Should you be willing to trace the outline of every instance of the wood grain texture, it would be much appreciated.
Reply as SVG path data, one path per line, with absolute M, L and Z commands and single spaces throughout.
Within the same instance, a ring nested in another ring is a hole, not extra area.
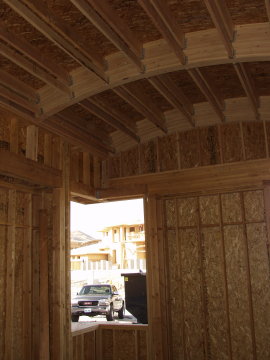
M 181 168 L 183 169 L 187 168 L 191 168 L 200 166 L 200 160 L 199 143 L 198 130 L 190 130 L 188 131 L 179 133 L 179 142 L 180 156 L 180 160 Z
M 241 142 L 240 125 L 241 124 L 237 124 L 231 123 L 229 124 L 222 124 L 220 127 L 222 143 L 221 145 L 222 149 L 223 159 L 224 163 L 228 163 L 238 161 L 242 161 L 243 159 L 243 151 Z
M 202 231 L 202 239 L 205 257 L 204 266 L 207 294 L 207 306 L 208 314 L 207 318 L 209 331 L 209 343 L 210 347 L 209 352 L 211 358 L 216 359 L 229 359 L 228 331 L 226 317 L 225 290 L 223 267 L 222 245 L 221 232 L 219 227 L 215 227 L 211 228 L 204 228 Z
M 216 126 L 212 126 L 205 128 L 201 128 L 199 132 L 200 140 L 201 165 L 203 166 L 208 165 L 212 165 L 221 163 L 220 162 L 220 147 L 218 137 L 218 130 Z
M 270 344 L 268 340 L 270 335 L 270 288 L 269 279 L 270 275 L 269 266 L 269 260 L 267 254 L 267 235 L 265 223 L 260 223 L 256 224 L 247 224 L 247 236 L 249 255 L 251 285 L 253 306 L 254 322 L 256 345 L 257 355 L 257 359 L 260 360 L 266 359 L 270 357 Z
M 204 196 L 200 197 L 199 201 L 200 207 L 200 212 L 201 222 L 203 226 L 206 225 L 210 225 L 219 224 L 220 220 L 219 201 L 218 196 L 212 195 L 210 196 Z
M 229 313 L 231 334 L 232 350 L 233 359 L 253 359 L 252 339 L 251 330 L 251 324 L 252 320 L 250 316 L 249 305 L 248 280 L 248 272 L 249 270 L 247 266 L 244 229 L 242 225 L 224 226 L 224 244 L 225 248 L 226 270 L 228 289 Z
M 247 160 L 265 158 L 266 156 L 266 147 L 265 140 L 263 123 L 261 122 L 247 122 L 242 124 L 243 128 L 243 133 L 245 149 L 246 159 Z
M 141 156 L 140 155 L 141 173 L 144 174 L 151 173 L 155 173 L 157 170 L 157 149 L 156 142 L 154 141 L 150 141 L 147 143 L 142 144 L 140 148 L 140 152 Z
M 138 149 L 137 147 L 133 147 L 133 148 L 121 154 L 122 176 L 130 176 L 137 175 L 139 172 L 139 154 Z
M 224 224 L 239 222 L 242 222 L 242 210 L 241 205 L 240 194 L 238 193 L 230 193 L 226 194 L 222 194 L 221 197 L 222 215 L 222 219 Z
M 178 221 L 179 227 L 184 227 L 191 226 L 196 227 L 198 224 L 199 219 L 198 215 L 198 203 L 196 198 L 195 197 L 193 198 L 184 198 L 178 199 L 177 203 L 178 217 Z
M 176 134 L 172 134 L 158 139 L 158 145 L 159 161 L 160 169 L 161 171 L 165 171 L 174 170 L 178 168 L 178 164 L 177 157 L 178 147 L 177 138 Z
M 201 360 L 204 359 L 205 348 L 204 339 L 204 325 L 202 295 L 202 285 L 200 267 L 200 247 L 197 227 L 194 229 L 181 229 L 179 232 L 179 240 L 181 243 L 181 255 L 183 292 L 183 310 L 185 341 L 184 347 L 185 349 L 185 354 L 187 359 Z
M 264 210 L 264 204 L 263 191 L 259 190 L 255 191 L 244 192 L 244 202 L 245 218 L 247 222 L 257 222 L 264 221 L 264 215 L 265 217 Z

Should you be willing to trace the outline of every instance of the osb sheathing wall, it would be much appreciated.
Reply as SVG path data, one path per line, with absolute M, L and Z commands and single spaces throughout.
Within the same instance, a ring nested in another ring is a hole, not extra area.
M 270 122 L 254 121 L 245 122 L 227 123 L 194 129 L 183 132 L 175 133 L 138 145 L 127 151 L 122 152 L 110 158 L 107 162 L 108 178 L 116 178 L 178 170 L 188 169 L 203 166 L 225 164 L 242 161 L 269 158 L 270 130 Z
M 97 360 L 101 359 L 106 360 L 124 360 L 128 359 L 133 360 L 147 360 L 147 325 L 135 324 L 136 325 L 126 324 L 117 324 L 113 325 L 99 324 L 96 329 L 90 328 L 88 330 L 79 330 L 78 333 L 75 332 L 72 337 L 73 349 L 73 360 L 81 360 L 85 359 L 92 360 Z
M 256 190 L 187 197 L 175 197 L 162 200 L 164 212 L 164 243 L 166 270 L 166 284 L 169 343 L 168 351 L 172 359 L 252 359 L 265 360 L 270 358 L 270 290 L 269 245 L 265 215 L 264 196 L 263 190 Z

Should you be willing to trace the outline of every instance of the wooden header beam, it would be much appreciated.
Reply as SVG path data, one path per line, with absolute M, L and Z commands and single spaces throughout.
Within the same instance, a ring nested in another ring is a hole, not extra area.
M 193 68 L 195 69 L 189 69 L 188 72 L 191 77 L 197 86 L 201 91 L 212 106 L 214 110 L 220 119 L 221 121 L 225 121 L 225 117 L 223 112 L 224 108 L 224 102 L 219 99 L 218 98 L 215 93 L 211 88 L 207 81 L 198 68 Z
M 93 0 L 70 0 L 81 12 L 99 31 L 130 59 L 133 64 L 138 68 L 140 72 L 144 72 L 144 66 L 141 61 L 143 54 L 142 46 L 131 31 L 106 0 L 99 1 Z
M 20 0 L 5 0 L 3 1 L 45 36 L 55 43 L 59 47 L 84 67 L 93 72 L 99 77 L 108 83 L 108 79 L 105 73 L 105 64 L 102 58 L 99 57 L 95 51 L 90 49 L 86 41 L 84 39 L 85 46 L 81 47 L 82 40 L 82 36 L 76 33 L 74 29 L 70 27 L 53 13 L 49 11 L 47 7 L 40 1 Z
M 174 52 L 179 59 L 182 64 L 186 64 L 186 57 L 183 50 L 186 46 L 185 42 L 184 33 L 180 31 L 179 27 L 165 0 L 138 0 L 138 2 L 147 14 L 152 20 L 155 25 Z
M 180 88 L 176 86 L 172 80 L 166 75 L 158 75 L 160 76 L 153 77 L 148 79 L 151 84 L 155 87 L 157 91 L 159 91 L 172 106 L 181 112 L 193 127 L 195 126 L 193 115 L 194 115 L 194 108 L 192 103 L 188 99 Z
M 248 98 L 257 119 L 261 118 L 260 117 L 260 115 L 258 111 L 260 105 L 259 102 L 259 98 L 257 95 L 251 79 L 249 74 L 248 73 L 244 64 L 245 63 L 236 63 L 238 64 L 233 64 L 235 70 L 238 76 L 244 90 Z
M 83 108 L 96 116 L 113 127 L 114 128 L 121 131 L 130 137 L 134 140 L 139 143 L 140 142 L 140 138 L 132 128 L 127 126 L 127 124 L 123 124 L 116 116 L 111 113 L 110 109 L 104 110 L 104 109 L 99 103 L 92 99 L 87 99 L 89 100 L 83 100 L 80 104 Z
M 218 32 L 219 33 L 227 51 L 229 58 L 234 58 L 234 50 L 232 44 L 234 37 L 234 25 L 231 18 L 228 8 L 224 0 L 203 0 L 213 21 Z
M 140 113 L 144 116 L 151 122 L 165 133 L 167 133 L 167 129 L 166 127 L 164 114 L 160 111 L 149 97 L 144 91 L 137 83 L 135 89 L 134 85 L 131 90 L 128 86 L 122 86 L 114 89 L 114 92 L 132 106 Z
M 62 173 L 60 170 L 54 169 L 44 165 L 42 165 L 35 161 L 28 159 L 24 157 L 10 152 L 5 150 L 0 149 L 0 173 L 9 176 L 13 176 L 15 177 L 31 183 L 32 184 L 38 184 L 39 186 L 54 187 L 62 187 Z

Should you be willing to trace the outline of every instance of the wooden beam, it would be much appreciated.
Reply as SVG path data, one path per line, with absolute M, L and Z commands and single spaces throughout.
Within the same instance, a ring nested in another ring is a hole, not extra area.
M 248 73 L 244 64 L 245 63 L 236 63 L 238 64 L 233 64 L 235 70 L 238 76 L 244 90 L 248 98 L 253 110 L 256 117 L 258 120 L 260 117 L 260 115 L 258 111 L 260 105 L 259 103 L 259 99 L 258 95 L 257 95 L 253 84 L 249 74 Z
M 92 99 L 87 99 L 89 100 L 83 100 L 80 104 L 83 108 L 96 116 L 113 127 L 114 128 L 121 131 L 130 137 L 134 140 L 139 143 L 140 142 L 140 138 L 139 137 L 134 130 L 134 129 L 128 126 L 121 121 L 114 115 L 111 114 L 110 111 L 104 110 L 100 104 L 96 101 Z
M 107 157 L 108 153 L 114 153 L 114 148 L 109 145 L 104 144 L 101 142 L 95 139 L 88 133 L 67 122 L 56 115 L 46 120 L 45 127 L 54 133 L 60 136 L 65 138 L 72 144 L 78 146 L 84 150 L 89 151 L 98 155 L 102 157 L 102 158 Z
M 110 88 L 129 83 L 133 81 L 150 77 L 156 75 L 170 72 L 183 70 L 183 66 L 180 63 L 168 50 L 167 44 L 161 39 L 153 42 L 144 44 L 146 69 L 144 74 L 135 71 L 133 64 L 129 64 L 123 63 L 123 54 L 113 54 L 107 57 L 110 69 Z M 86 80 L 89 76 L 87 70 L 80 68 L 72 72 L 74 81 L 75 97 L 71 100 L 64 95 L 45 87 L 39 91 L 41 95 L 44 115 L 48 117 L 60 111 L 74 103 L 109 89 L 105 82 L 90 80 Z M 269 23 L 260 23 L 241 26 L 237 27 L 238 35 L 235 40 L 235 48 L 237 48 L 237 52 L 233 62 L 244 62 L 268 61 L 270 51 Z M 232 63 L 232 59 L 229 59 L 220 42 L 217 42 L 217 33 L 215 29 L 205 30 L 186 34 L 189 39 L 187 46 L 187 54 L 189 54 L 188 68 Z M 259 44 L 264 43 L 264 48 Z M 207 49 L 211 49 L 210 53 Z
M 189 69 L 188 72 L 191 77 L 197 86 L 201 91 L 212 106 L 214 110 L 220 119 L 221 121 L 225 121 L 225 117 L 223 112 L 224 108 L 224 102 L 219 99 L 215 93 L 211 88 L 207 81 L 198 68 L 193 68 L 195 69 Z
M 223 0 L 215 0 L 217 1 L 209 0 L 204 0 L 204 2 L 219 34 L 227 51 L 229 58 L 234 58 L 234 51 L 232 43 L 234 39 L 234 25 L 232 21 L 230 13 L 225 1 Z
M 2 43 L 0 43 L 0 54 L 14 63 L 25 70 L 27 72 L 31 74 L 41 80 L 47 84 L 52 86 L 58 90 L 59 90 L 71 96 L 71 90 L 65 85 L 64 85 L 60 82 L 54 77 L 38 66 L 34 64 L 16 51 L 14 50 Z
M 27 21 L 45 36 L 55 43 L 59 47 L 84 67 L 93 72 L 99 77 L 108 83 L 108 79 L 105 73 L 105 64 L 102 58 L 97 55 L 96 51 L 89 48 L 88 43 L 82 36 L 83 35 L 77 33 L 75 29 L 68 26 L 65 22 L 50 11 L 46 5 L 39 1 L 21 0 L 4 0 L 10 7 Z M 84 45 L 80 44 L 84 43 Z
M 41 186 L 56 187 L 60 187 L 62 182 L 62 171 L 48 167 L 37 162 L 29 159 L 24 158 L 24 157 L 8 151 L 0 149 L 0 173 L 8 176 L 12 176 L 26 181 L 32 184 L 37 184 Z
M 52 74 L 61 82 L 66 86 L 70 86 L 72 83 L 71 77 L 67 71 L 66 71 L 60 66 L 47 57 L 43 55 L 43 53 L 38 49 L 25 40 L 21 36 L 13 34 L 14 33 L 10 32 L 2 22 L 0 22 L 0 38 L 17 50 L 23 54 L 37 64 L 48 71 L 48 72 Z
M 11 90 L 21 97 L 30 102 L 34 104 L 38 104 L 40 102 L 40 98 L 38 93 L 32 88 L 23 82 L 19 80 L 15 77 L 2 70 L 0 70 L 0 84 Z
M 11 111 L 16 114 L 23 117 L 28 120 L 34 119 L 35 115 L 34 113 L 20 105 L 8 99 L 0 94 L 0 105 L 1 107 L 10 111 Z
M 106 132 L 101 129 L 99 129 L 95 126 L 90 126 L 88 121 L 84 119 L 83 119 L 76 113 L 70 109 L 65 109 L 65 110 L 57 114 L 61 119 L 65 120 L 77 128 L 78 128 L 88 134 L 92 137 L 97 141 L 101 142 L 105 145 L 106 145 L 110 146 L 112 141 L 111 140 L 111 139 Z
M 270 0 L 265 0 L 265 4 L 268 18 L 268 21 L 270 21 Z
M 152 20 L 155 25 L 174 52 L 179 59 L 182 64 L 186 64 L 186 57 L 183 50 L 186 47 L 184 33 L 180 29 L 175 19 L 173 14 L 170 10 L 166 1 L 164 0 L 138 0 L 138 2 L 147 14 Z
M 40 341 L 39 358 L 41 360 L 49 360 L 50 356 L 50 351 L 49 347 L 50 343 L 49 338 L 49 323 L 50 325 L 49 316 L 49 276 L 48 272 L 49 266 L 49 259 L 48 242 L 49 238 L 48 229 L 48 217 L 47 210 L 39 210 L 39 220 L 40 228 L 39 245 L 40 273 L 40 295 L 39 299 L 40 317 L 40 332 L 39 337 Z
M 74 181 L 70 183 L 70 187 L 71 195 L 76 197 L 80 197 L 93 202 L 97 202 L 99 201 L 96 197 L 94 189 L 88 185 L 76 182 L 75 183 Z
M 15 92 L 13 90 L 2 85 L 1 84 L 1 79 L 0 82 L 0 95 L 16 104 L 21 106 L 26 109 L 31 111 L 33 114 L 37 114 L 41 112 L 41 108 L 36 104 L 33 104 L 35 103 L 29 101 Z
M 164 114 L 160 111 L 149 96 L 145 92 L 142 86 L 136 83 L 136 87 L 132 85 L 132 89 L 125 85 L 115 88 L 114 92 L 118 95 L 137 110 L 137 111 L 143 115 L 151 122 L 165 133 L 167 133 L 167 127 L 166 127 Z
M 112 8 L 106 0 L 98 1 L 94 0 L 70 0 L 81 12 L 98 30 L 120 50 L 136 65 L 140 72 L 144 72 L 144 66 L 141 61 L 143 53 L 142 44 L 140 44 L 136 37 L 119 16 L 116 11 Z
M 166 75 L 158 75 L 160 76 L 153 77 L 148 79 L 151 84 L 156 88 L 172 106 L 181 112 L 193 127 L 195 126 L 194 118 L 193 117 L 194 113 L 194 109 L 193 105 L 185 95 L 181 89 L 175 85 L 175 83 Z
M 37 161 L 38 153 L 38 127 L 34 125 L 29 125 L 28 127 L 27 125 L 26 136 L 26 158 L 36 161 Z

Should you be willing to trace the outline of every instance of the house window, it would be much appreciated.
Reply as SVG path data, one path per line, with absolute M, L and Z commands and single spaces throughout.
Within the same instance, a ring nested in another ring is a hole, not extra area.
M 135 232 L 135 227 L 130 227 L 129 231 L 130 229 L 130 232 Z

